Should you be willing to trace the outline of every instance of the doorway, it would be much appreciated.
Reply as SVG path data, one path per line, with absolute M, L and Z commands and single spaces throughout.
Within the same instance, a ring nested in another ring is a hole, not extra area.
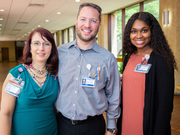
M 7 61 L 8 63 L 9 59 L 9 48 L 1 48 L 2 50 L 2 60 L 3 62 Z

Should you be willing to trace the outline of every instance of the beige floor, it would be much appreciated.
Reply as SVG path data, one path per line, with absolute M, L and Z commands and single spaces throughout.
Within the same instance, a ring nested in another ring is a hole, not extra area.
M 3 82 L 4 82 L 5 78 L 6 77 L 9 70 L 19 64 L 16 62 L 5 62 L 1 63 L 0 61 L 0 100 L 1 98 L 1 94 Z
M 172 119 L 171 123 L 172 127 L 172 135 L 180 135 L 180 96 L 174 96 L 174 109 L 172 115 Z M 16 62 L 2 62 L 4 63 L 0 63 L 0 96 L 1 98 L 2 85 L 5 78 L 9 70 L 19 64 Z

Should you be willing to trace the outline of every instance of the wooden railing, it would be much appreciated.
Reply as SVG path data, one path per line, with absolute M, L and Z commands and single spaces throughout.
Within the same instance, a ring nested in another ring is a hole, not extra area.
M 117 62 L 123 62 L 123 59 L 121 58 L 116 58 L 117 60 Z
M 176 86 L 176 89 L 179 90 L 180 90 L 180 86 Z

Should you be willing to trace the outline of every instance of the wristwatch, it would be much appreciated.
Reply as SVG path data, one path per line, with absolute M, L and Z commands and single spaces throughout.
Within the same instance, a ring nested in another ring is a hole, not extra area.
M 110 132 L 114 135 L 117 134 L 118 130 L 116 129 L 108 129 L 106 130 Z

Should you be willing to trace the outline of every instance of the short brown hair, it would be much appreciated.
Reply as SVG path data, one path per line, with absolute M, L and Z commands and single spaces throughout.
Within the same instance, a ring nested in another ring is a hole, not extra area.
M 95 4 L 91 3 L 84 3 L 79 6 L 79 10 L 77 16 L 78 17 L 80 12 L 83 7 L 91 7 L 95 9 L 99 12 L 99 22 L 101 22 L 101 13 L 102 11 L 101 7 Z

